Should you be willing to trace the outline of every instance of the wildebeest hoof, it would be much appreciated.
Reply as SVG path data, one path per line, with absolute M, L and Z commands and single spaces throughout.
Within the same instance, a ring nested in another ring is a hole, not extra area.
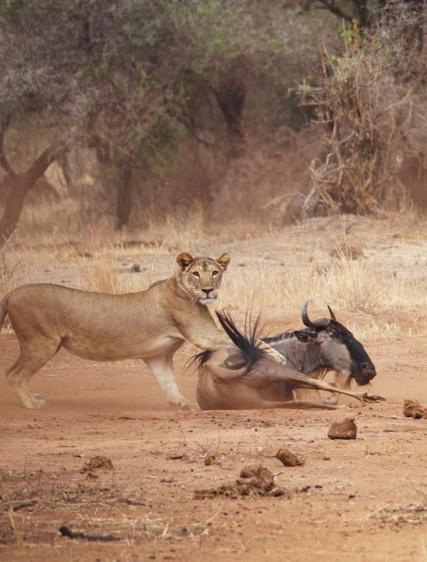
M 365 402 L 373 402 L 384 401 L 387 400 L 383 397 L 379 395 L 370 394 L 368 393 L 364 393 L 362 396 L 362 400 Z

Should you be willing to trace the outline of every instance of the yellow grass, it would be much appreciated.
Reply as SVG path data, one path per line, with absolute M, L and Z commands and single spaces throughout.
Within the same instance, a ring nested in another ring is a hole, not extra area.
M 269 237 L 257 239 L 244 222 L 222 229 L 211 228 L 203 210 L 197 209 L 185 219 L 178 216 L 160 222 L 148 219 L 145 227 L 133 232 L 116 232 L 106 219 L 87 225 L 69 220 L 76 210 L 68 207 L 63 220 L 48 224 L 48 216 L 52 220 L 52 209 L 26 210 L 24 225 L 15 242 L 1 258 L 5 264 L 1 272 L 1 294 L 28 280 L 62 282 L 62 270 L 67 270 L 66 284 L 83 289 L 106 292 L 121 293 L 143 290 L 156 280 L 168 277 L 173 271 L 176 253 L 183 250 L 199 253 L 216 255 L 231 245 L 232 263 L 226 274 L 222 293 L 215 308 L 227 308 L 241 320 L 248 309 L 255 314 L 261 312 L 267 324 L 273 320 L 275 327 L 288 328 L 298 322 L 301 308 L 305 300 L 310 300 L 310 313 L 314 318 L 326 315 L 326 304 L 330 304 L 338 316 L 360 337 L 386 338 L 401 335 L 421 335 L 427 333 L 427 293 L 425 280 L 419 275 L 401 275 L 401 271 L 392 271 L 382 257 L 379 245 L 394 239 L 395 252 L 404 254 L 407 244 L 420 244 L 420 254 L 426 255 L 423 233 L 427 232 L 427 222 L 419 220 L 415 232 L 413 217 L 389 217 L 385 220 L 362 222 L 358 236 L 337 236 L 321 248 L 320 242 L 327 237 L 330 223 L 335 228 L 340 219 L 327 219 L 320 223 L 306 223 L 280 231 Z M 282 260 L 273 258 L 282 246 L 292 248 Z M 230 232 L 239 232 L 243 242 L 230 242 Z M 132 272 L 131 267 L 134 263 L 140 266 L 141 272 Z M 374 256 L 367 259 L 365 251 L 367 247 Z M 411 266 L 410 255 L 406 262 Z
M 225 276 L 223 290 L 215 308 L 226 308 L 235 313 L 241 320 L 248 309 L 255 314 L 261 312 L 265 319 L 273 318 L 283 323 L 284 328 L 289 325 L 289 320 L 298 315 L 303 303 L 309 299 L 313 317 L 325 316 L 326 304 L 330 304 L 340 318 L 349 319 L 348 325 L 361 337 L 387 337 L 399 335 L 403 328 L 405 335 L 418 335 L 426 333 L 427 307 L 427 293 L 424 282 L 420 279 L 402 278 L 381 270 L 377 265 L 360 260 L 354 260 L 342 255 L 326 267 L 316 263 L 310 264 L 308 268 L 286 268 L 282 266 L 271 266 L 254 259 L 247 267 L 231 267 Z M 158 265 L 154 259 L 141 273 L 131 272 L 130 265 L 120 266 L 117 257 L 104 252 L 98 254 L 93 258 L 74 257 L 78 270 L 78 287 L 91 290 L 118 293 L 142 290 L 158 279 L 168 277 L 173 265 L 173 255 Z

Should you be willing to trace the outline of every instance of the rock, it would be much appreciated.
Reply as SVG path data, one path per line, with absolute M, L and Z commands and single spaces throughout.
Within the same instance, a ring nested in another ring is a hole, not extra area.
M 331 439 L 356 439 L 357 435 L 357 427 L 354 418 L 347 417 L 341 422 L 334 422 L 330 427 L 328 433 L 328 437 Z
M 301 466 L 305 463 L 304 459 L 300 457 L 287 448 L 280 448 L 277 452 L 275 456 L 277 459 L 281 461 L 284 466 L 290 467 Z
M 141 272 L 141 268 L 140 265 L 141 264 L 135 263 L 130 267 L 130 271 L 133 272 L 137 273 Z
M 168 475 L 166 476 L 159 481 L 162 483 L 171 483 L 175 482 L 174 478 L 172 476 Z
M 220 460 L 214 455 L 213 454 L 209 454 L 205 456 L 204 460 L 204 464 L 205 466 L 218 465 L 220 464 Z
M 423 407 L 420 403 L 414 400 L 405 400 L 404 403 L 403 412 L 404 416 L 409 417 L 416 419 L 427 418 L 427 408 Z
M 223 496 L 233 498 L 249 496 L 270 496 L 277 497 L 284 496 L 286 492 L 282 488 L 275 486 L 274 479 L 274 474 L 267 468 L 261 465 L 250 465 L 243 468 L 240 473 L 240 477 L 233 483 L 221 485 L 217 488 L 204 489 L 200 490 L 195 490 L 194 495 L 194 499 L 211 499 L 219 496 Z
M 254 487 L 264 491 L 265 492 L 271 491 L 274 486 L 274 476 L 272 472 L 267 468 L 261 465 L 250 465 L 242 468 L 240 474 L 240 478 L 249 481 L 242 484 L 248 483 L 251 487 Z M 239 483 L 239 479 L 237 482 Z

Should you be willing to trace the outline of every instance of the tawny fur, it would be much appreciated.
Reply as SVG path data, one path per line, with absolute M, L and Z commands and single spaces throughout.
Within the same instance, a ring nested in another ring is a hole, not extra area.
M 206 305 L 215 300 L 221 285 L 222 276 L 231 258 L 225 253 L 216 260 L 209 258 L 193 258 L 184 252 L 177 257 L 178 270 L 171 278 L 154 283 L 147 290 L 130 294 L 118 295 L 82 291 L 51 284 L 24 285 L 7 294 L 0 304 L 0 321 L 8 314 L 13 328 L 19 341 L 21 352 L 19 358 L 8 371 L 8 380 L 23 405 L 28 408 L 38 408 L 45 403 L 40 397 L 29 392 L 27 385 L 33 375 L 62 347 L 81 357 L 98 361 L 111 361 L 131 358 L 145 360 L 172 405 L 184 407 L 188 404 L 177 388 L 173 372 L 172 357 L 186 339 L 202 350 L 215 350 L 229 342 L 224 332 L 217 327 Z

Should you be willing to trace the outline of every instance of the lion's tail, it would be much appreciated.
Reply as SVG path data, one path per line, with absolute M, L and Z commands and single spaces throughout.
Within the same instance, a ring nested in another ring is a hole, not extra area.
M 0 331 L 3 324 L 5 317 L 7 313 L 7 304 L 8 296 L 6 295 L 0 302 Z

